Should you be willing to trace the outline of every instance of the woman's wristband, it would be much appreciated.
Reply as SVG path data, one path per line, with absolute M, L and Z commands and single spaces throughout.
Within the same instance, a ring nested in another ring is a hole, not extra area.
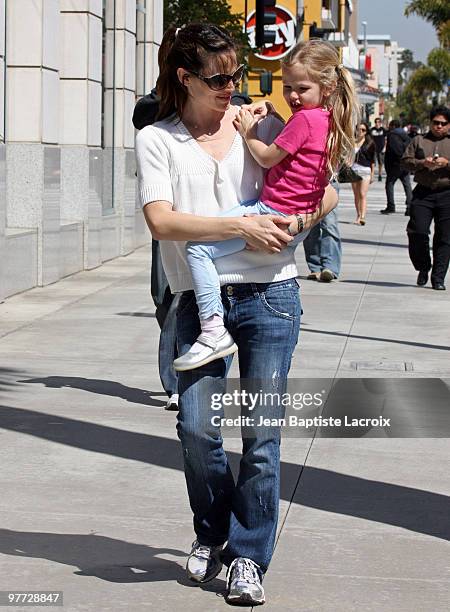
M 304 228 L 304 222 L 303 218 L 301 214 L 298 213 L 293 215 L 296 218 L 297 222 L 297 230 L 295 234 L 291 232 L 289 226 L 287 229 L 288 234 L 292 236 L 294 236 L 303 232 Z

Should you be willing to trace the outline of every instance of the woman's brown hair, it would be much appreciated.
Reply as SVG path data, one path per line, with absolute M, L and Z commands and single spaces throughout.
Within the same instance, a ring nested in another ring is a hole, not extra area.
M 226 31 L 214 25 L 208 24 L 193 23 L 181 28 L 170 27 L 164 34 L 158 55 L 158 61 L 160 74 L 157 81 L 156 88 L 161 100 L 157 119 L 162 120 L 175 113 L 181 117 L 188 96 L 186 87 L 180 82 L 177 73 L 177 68 L 183 68 L 188 71 L 201 73 L 208 56 L 215 55 L 219 56 L 236 50 L 235 44 Z

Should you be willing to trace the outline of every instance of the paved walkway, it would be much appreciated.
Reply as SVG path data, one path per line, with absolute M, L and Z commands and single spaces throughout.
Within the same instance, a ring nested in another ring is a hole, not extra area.
M 65 611 L 219 611 L 229 609 L 223 600 L 224 574 L 202 589 L 186 584 L 182 568 L 193 537 L 179 447 L 174 428 L 175 414 L 163 411 L 164 398 L 157 374 L 157 325 L 148 291 L 149 251 L 144 248 L 131 255 L 66 279 L 54 285 L 12 297 L 0 305 L 0 457 L 2 468 L 0 474 L 0 590 L 63 590 Z M 273 561 L 265 581 L 268 611 L 448 611 L 450 598 L 450 499 L 448 439 L 397 439 L 382 431 L 378 438 L 286 438 L 282 448 L 282 492 L 279 536 Z M 402 214 L 386 217 L 377 214 L 385 202 L 381 184 L 373 184 L 366 227 L 353 226 L 354 212 L 349 187 L 343 188 L 340 209 L 344 254 L 342 280 L 328 284 L 304 281 L 302 291 L 304 311 L 301 339 L 292 368 L 292 376 L 320 378 L 401 378 L 407 380 L 406 407 L 415 402 L 424 413 L 448 395 L 450 374 L 450 293 L 415 287 L 416 274 L 408 261 L 405 231 L 406 219 Z M 239 461 L 239 441 L 233 438 L 226 441 L 234 467 Z M 297 251 L 304 275 L 303 252 Z

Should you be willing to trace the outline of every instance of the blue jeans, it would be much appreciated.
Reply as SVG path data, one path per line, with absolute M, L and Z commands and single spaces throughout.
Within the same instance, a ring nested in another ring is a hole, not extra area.
M 338 220 L 337 209 L 334 209 L 317 224 L 311 229 L 309 234 L 303 244 L 307 263 L 311 272 L 320 272 L 325 268 L 331 270 L 337 278 L 340 274 L 342 251 L 340 234 L 338 224 Z
M 176 330 L 176 312 L 179 300 L 179 295 L 173 296 L 168 288 L 167 292 L 170 296 L 169 308 L 165 312 L 161 327 L 159 342 L 158 360 L 159 370 L 159 374 L 162 385 L 168 397 L 170 397 L 178 392 L 178 380 L 177 373 L 173 367 L 173 361 L 178 355 L 177 351 Z
M 223 309 L 220 296 L 220 286 L 219 277 L 214 262 L 218 258 L 236 253 L 245 249 L 246 243 L 244 239 L 236 238 L 229 240 L 205 243 L 195 242 L 188 242 L 186 246 L 187 260 L 190 268 L 195 293 L 199 310 L 199 316 L 202 321 L 216 314 L 223 316 Z M 260 201 L 247 201 L 227 211 L 219 216 L 242 216 L 246 214 L 276 214 L 284 217 L 288 215 L 273 209 Z M 310 230 L 306 230 L 300 234 L 296 235 L 293 241 L 288 244 L 288 248 L 295 248 L 308 234 Z
M 219 545 L 229 541 L 222 553 L 222 561 L 228 565 L 238 556 L 250 558 L 265 572 L 272 556 L 278 518 L 280 454 L 280 428 L 275 426 L 257 427 L 249 434 L 243 431 L 243 451 L 238 478 L 235 484 L 223 445 L 221 430 L 211 422 L 212 415 L 223 413 L 211 411 L 211 393 L 224 393 L 227 373 L 232 357 L 219 359 L 197 369 L 179 373 L 178 385 L 180 397 L 177 432 L 182 444 L 186 481 L 193 518 L 194 529 L 199 543 L 206 545 Z M 292 356 L 299 334 L 301 310 L 299 291 L 295 279 L 274 283 L 229 285 L 222 288 L 222 300 L 226 325 L 239 348 L 239 368 L 243 386 L 266 393 L 284 393 Z M 194 291 L 182 293 L 177 313 L 177 333 L 179 354 L 187 353 L 201 331 Z M 269 417 L 284 417 L 284 408 L 278 404 L 274 406 L 257 406 L 251 415 L 258 420 L 260 414 Z

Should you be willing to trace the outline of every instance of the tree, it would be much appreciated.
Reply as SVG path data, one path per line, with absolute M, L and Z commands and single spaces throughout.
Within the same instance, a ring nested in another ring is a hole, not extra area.
M 164 27 L 174 26 L 180 27 L 189 23 L 198 22 L 208 22 L 226 29 L 240 47 L 240 56 L 247 55 L 250 49 L 247 37 L 243 31 L 242 25 L 243 21 L 243 14 L 236 13 L 232 13 L 229 5 L 226 0 L 209 0 L 205 3 L 198 0 L 169 0 L 164 3 Z
M 437 75 L 435 70 L 427 66 L 423 66 L 414 72 L 404 89 L 399 95 L 397 101 L 397 105 L 400 111 L 405 115 L 406 123 L 423 124 L 427 122 L 429 110 L 436 101 L 430 100 L 430 96 L 441 91 L 441 83 Z
M 399 85 L 401 85 L 407 81 L 410 74 L 423 65 L 420 61 L 414 61 L 413 52 L 409 49 L 404 49 L 401 55 L 401 59 L 398 65 L 399 67 Z
M 441 84 L 441 88 L 442 90 L 450 77 L 450 53 L 446 50 L 442 48 L 434 48 L 429 54 L 427 60 L 427 65 L 433 68 Z
M 450 25 L 450 4 L 449 0 L 411 0 L 405 9 L 405 15 L 408 16 L 415 14 L 421 17 L 433 25 L 436 30 L 441 46 L 448 46 L 448 33 Z
M 416 14 L 432 24 L 436 30 L 440 43 L 440 47 L 432 50 L 429 54 L 427 60 L 428 65 L 425 70 L 421 72 L 418 70 L 414 72 L 407 87 L 411 85 L 410 89 L 419 88 L 423 85 L 428 93 L 435 92 L 436 96 L 434 101 L 438 102 L 442 92 L 447 90 L 447 83 L 450 76 L 450 0 L 410 0 L 405 10 L 405 16 Z M 431 91 L 429 91 L 429 86 L 434 83 Z

